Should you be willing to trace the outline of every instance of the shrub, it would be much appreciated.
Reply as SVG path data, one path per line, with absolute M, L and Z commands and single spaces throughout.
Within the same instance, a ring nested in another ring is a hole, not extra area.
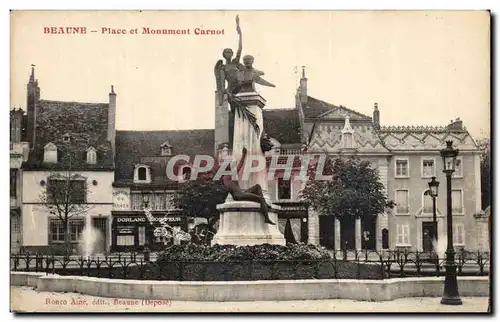
M 287 246 L 264 244 L 260 245 L 248 246 L 220 245 L 209 246 L 203 245 L 190 244 L 186 245 L 175 245 L 161 253 L 158 258 L 157 262 L 186 261 L 212 261 L 216 262 L 268 260 L 314 260 L 331 259 L 330 255 L 324 248 L 320 248 L 314 245 L 298 244 L 292 244 Z

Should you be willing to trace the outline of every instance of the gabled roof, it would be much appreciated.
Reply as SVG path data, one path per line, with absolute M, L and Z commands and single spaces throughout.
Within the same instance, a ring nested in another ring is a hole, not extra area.
M 353 110 L 341 105 L 340 106 L 334 105 L 318 99 L 308 96 L 308 101 L 306 106 L 303 106 L 304 117 L 307 118 L 330 119 L 340 119 L 344 120 L 345 116 L 349 116 L 351 120 L 361 120 L 370 121 L 373 119 L 368 116 Z
M 37 105 L 36 132 L 35 146 L 23 168 L 27 170 L 60 170 L 68 167 L 65 163 L 71 161 L 71 169 L 76 170 L 113 170 L 113 158 L 111 144 L 107 139 L 108 115 L 109 103 L 91 103 L 38 100 Z M 44 148 L 49 142 L 57 145 L 59 157 L 63 156 L 60 164 L 48 165 L 43 163 L 43 154 Z M 86 149 L 92 145 L 97 151 L 97 164 L 86 164 L 83 155 Z M 65 134 L 69 134 L 71 139 L 68 143 L 63 140 Z
M 264 129 L 268 135 L 268 136 L 277 140 L 282 144 L 292 144 L 301 142 L 301 137 L 299 115 L 297 109 L 264 109 L 263 112 Z
M 193 157 L 196 155 L 208 155 L 213 156 L 214 152 L 214 129 L 196 129 L 194 130 L 147 131 L 116 131 L 116 137 L 115 182 L 118 184 L 133 183 L 134 169 L 136 164 L 144 164 L 151 167 L 151 178 L 153 183 L 160 184 L 170 182 L 166 175 L 166 167 L 169 161 L 173 156 L 183 154 Z M 167 141 L 171 145 L 172 151 L 172 156 L 161 156 L 161 145 Z

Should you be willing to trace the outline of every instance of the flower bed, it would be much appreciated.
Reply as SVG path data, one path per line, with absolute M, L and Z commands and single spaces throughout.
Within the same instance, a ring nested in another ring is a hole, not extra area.
M 333 259 L 325 249 L 312 245 L 292 245 L 286 246 L 272 245 L 242 246 L 222 245 L 209 246 L 190 244 L 173 246 L 160 254 L 155 262 L 103 262 L 97 267 L 86 267 L 82 269 L 55 269 L 54 273 L 65 275 L 82 275 L 100 277 L 142 280 L 218 281 L 273 280 L 315 279 L 381 279 L 385 275 L 380 264 L 370 264 Z

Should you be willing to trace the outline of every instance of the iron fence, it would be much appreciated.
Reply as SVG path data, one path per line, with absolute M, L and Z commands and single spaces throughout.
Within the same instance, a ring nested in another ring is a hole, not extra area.
M 38 272 L 50 274 L 88 276 L 108 278 L 162 280 L 190 280 L 206 281 L 222 280 L 325 279 L 385 279 L 398 277 L 443 276 L 445 259 L 429 252 L 395 251 L 333 251 L 331 259 L 259 260 L 209 261 L 170 261 L 163 259 L 161 255 L 152 256 L 136 253 L 89 257 L 76 256 L 26 255 L 13 254 L 10 261 L 11 271 Z M 459 251 L 455 258 L 458 276 L 483 276 L 488 275 L 490 268 L 489 252 L 479 252 Z

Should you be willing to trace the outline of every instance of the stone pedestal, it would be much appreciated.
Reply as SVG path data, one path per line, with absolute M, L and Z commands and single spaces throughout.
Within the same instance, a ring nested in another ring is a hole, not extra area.
M 270 225 L 264 222 L 264 217 L 261 211 L 258 203 L 246 201 L 228 201 L 216 207 L 220 212 L 219 228 L 217 233 L 212 241 L 212 245 L 218 244 L 223 245 L 228 244 L 241 246 L 248 245 L 270 244 L 285 245 L 286 241 L 278 229 L 277 222 L 278 221 L 277 214 L 278 206 L 272 205 L 272 209 L 269 209 L 269 217 L 277 225 Z
M 224 204 L 217 205 L 220 213 L 219 229 L 211 244 L 256 245 L 264 243 L 286 245 L 286 240 L 279 231 L 277 213 L 279 206 L 271 205 L 269 212 L 269 217 L 276 225 L 266 224 L 259 203 L 247 201 L 234 201 L 229 194 Z M 260 131 L 256 131 L 247 118 L 243 117 L 241 113 L 234 113 L 234 123 L 233 146 L 231 156 L 238 164 L 242 156 L 243 147 L 248 151 L 243 168 L 238 175 L 238 186 L 244 190 L 256 185 L 260 185 L 264 198 L 271 204 L 268 188 L 267 173 L 265 158 L 260 145 L 260 140 L 263 130 L 263 121 L 262 110 L 265 105 L 265 99 L 256 92 L 243 92 L 235 95 L 238 102 L 254 115 Z M 257 160 L 261 166 L 253 165 Z M 253 166 L 252 172 L 248 171 Z

